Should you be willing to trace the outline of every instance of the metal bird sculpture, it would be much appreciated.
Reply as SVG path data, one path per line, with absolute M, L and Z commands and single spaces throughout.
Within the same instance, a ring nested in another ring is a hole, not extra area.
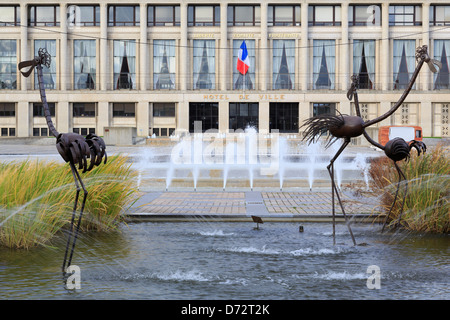
M 18 66 L 19 70 L 30 67 L 27 71 L 20 71 L 24 77 L 29 77 L 35 67 L 37 71 L 37 76 L 42 104 L 44 109 L 44 115 L 51 135 L 56 136 L 56 147 L 63 160 L 69 163 L 73 176 L 76 188 L 76 193 L 70 227 L 70 231 L 67 242 L 62 268 L 63 274 L 71 263 L 80 226 L 88 192 L 85 187 L 78 171 L 76 167 L 83 172 L 92 170 L 95 166 L 99 166 L 104 158 L 104 163 L 107 163 L 106 147 L 104 142 L 101 138 L 94 134 L 90 134 L 85 137 L 75 133 L 59 133 L 56 129 L 52 121 L 46 96 L 43 79 L 43 74 L 42 70 L 43 66 L 50 67 L 51 61 L 51 57 L 45 48 L 40 48 L 36 57 L 32 60 L 20 62 Z M 83 189 L 84 194 L 74 234 L 74 226 L 77 210 L 78 200 L 81 189 Z M 68 254 L 70 243 L 72 247 L 68 258 Z
M 303 140 L 308 141 L 308 144 L 318 140 L 324 132 L 328 131 L 326 148 L 339 139 L 343 139 L 344 141 L 340 148 L 330 161 L 330 163 L 327 167 L 331 179 L 332 189 L 332 204 L 333 226 L 333 241 L 335 244 L 335 204 L 334 195 L 336 192 L 337 198 L 353 241 L 354 245 L 357 245 L 355 240 L 334 180 L 334 163 L 350 142 L 352 138 L 363 135 L 372 144 L 385 151 L 387 156 L 393 159 L 399 173 L 401 172 L 396 163 L 398 158 L 403 159 L 407 158 L 406 153 L 409 157 L 409 151 L 413 146 L 419 151 L 425 151 L 426 147 L 423 143 L 416 141 L 412 142 L 406 146 L 398 140 L 394 140 L 385 146 L 382 146 L 370 138 L 370 137 L 364 129 L 368 127 L 384 120 L 393 114 L 402 104 L 411 90 L 424 63 L 427 63 L 432 72 L 436 72 L 435 64 L 439 67 L 440 63 L 430 58 L 427 51 L 427 45 L 416 48 L 416 59 L 418 63 L 407 87 L 399 99 L 389 111 L 382 115 L 372 120 L 366 121 L 363 120 L 360 113 L 357 92 L 356 92 L 358 85 L 357 77 L 352 77 L 353 81 L 351 87 L 347 93 L 348 99 L 355 98 L 356 116 L 337 114 L 339 115 L 332 115 L 328 114 L 315 116 L 310 118 L 305 121 L 302 127 L 306 127 Z M 403 173 L 400 174 L 404 177 Z

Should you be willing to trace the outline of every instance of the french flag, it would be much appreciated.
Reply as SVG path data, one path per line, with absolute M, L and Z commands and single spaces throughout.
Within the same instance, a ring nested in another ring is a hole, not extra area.
M 249 66 L 249 60 L 247 48 L 244 40 L 241 45 L 239 50 L 237 64 L 237 69 L 240 73 L 244 75 L 248 72 Z

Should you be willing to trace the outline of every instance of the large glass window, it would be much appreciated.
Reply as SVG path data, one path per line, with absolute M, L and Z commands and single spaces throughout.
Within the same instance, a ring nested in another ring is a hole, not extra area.
M 114 55 L 113 59 L 114 67 L 114 89 L 136 89 L 136 44 L 134 40 L 114 40 Z
M 140 16 L 139 5 L 130 6 L 120 5 L 109 5 L 108 22 L 108 26 L 139 26 L 140 20 Z
M 153 43 L 153 73 L 154 89 L 175 89 L 175 69 L 176 65 L 175 52 L 175 40 L 154 40 Z
M 436 5 L 432 5 L 431 7 L 430 5 L 430 25 L 439 26 L 449 26 L 450 24 L 450 5 L 440 6 Z
M 381 10 L 380 5 L 349 5 L 349 26 L 377 26 L 381 25 Z
M 404 89 L 406 88 L 415 69 L 415 40 L 394 40 L 393 45 L 393 66 L 394 74 L 393 72 L 394 89 Z
M 258 129 L 259 109 L 258 103 L 229 103 L 229 129 L 237 130 L 240 129 L 244 130 L 249 127 L 252 127 Z
M 189 5 L 188 8 L 188 26 L 220 26 L 220 5 Z
M 215 89 L 215 40 L 194 40 L 193 51 L 193 71 L 194 89 Z
M 43 80 L 45 89 L 56 89 L 56 65 L 55 61 L 56 51 L 56 40 L 34 40 L 34 53 L 36 57 L 40 48 L 45 48 L 50 55 L 53 62 L 50 64 L 50 68 L 45 67 L 47 66 L 42 66 Z M 37 72 L 34 72 L 35 76 L 35 89 L 39 89 L 39 85 L 38 81 Z
M 249 5 L 228 5 L 228 12 L 227 16 L 228 22 L 228 26 L 256 26 L 260 25 L 261 21 L 260 12 L 260 5 L 247 6 Z
M 148 26 L 180 26 L 180 5 L 174 6 L 158 6 L 148 5 Z
M 202 125 L 202 132 L 211 129 L 218 129 L 219 120 L 218 109 L 218 103 L 189 103 L 189 131 L 194 133 L 195 127 L 195 121 L 201 121 Z
M 256 70 L 255 45 L 255 40 L 233 40 L 233 89 L 239 90 L 244 89 L 251 90 L 255 88 L 255 74 Z
M 96 69 L 96 40 L 74 40 L 74 89 L 95 89 Z
M 341 9 L 340 5 L 324 5 L 326 6 L 318 5 L 310 5 L 308 8 L 308 22 L 310 26 L 341 26 Z
M 30 26 L 60 26 L 60 9 L 58 5 L 51 5 L 47 6 L 41 5 L 37 6 L 29 5 L 28 24 Z
M 68 5 L 68 20 L 69 26 L 100 26 L 100 9 L 99 5 L 80 5 L 82 6 L 76 5 Z
M 335 89 L 335 40 L 314 40 L 313 45 L 313 89 Z
M 301 13 L 300 12 L 300 5 L 268 5 L 268 26 L 300 26 Z
M 73 103 L 73 117 L 95 117 L 96 113 L 96 108 L 95 103 Z
M 422 23 L 422 10 L 421 6 L 406 5 L 394 5 L 389 7 L 389 26 L 420 26 Z
M 328 114 L 335 115 L 336 113 L 336 104 L 334 103 L 313 103 L 313 116 L 316 116 L 324 114 Z
M 358 75 L 359 77 L 359 88 L 364 89 L 373 89 L 375 81 L 375 40 L 353 40 L 353 74 Z
M 153 103 L 153 117 L 175 117 L 175 103 Z
M 442 67 L 439 70 L 437 74 L 434 74 L 434 89 L 450 89 L 450 65 L 449 67 L 450 59 L 450 40 L 434 40 L 434 58 L 442 63 Z
M 17 44 L 16 40 L 0 40 L 0 89 L 17 89 Z
M 15 115 L 15 103 L 0 103 L 0 117 L 14 117 Z
M 298 133 L 299 113 L 299 103 L 270 103 L 269 112 L 269 124 L 270 130 L 277 130 L 282 133 Z
M 40 103 L 33 103 L 33 117 L 45 117 L 43 104 L 39 102 Z M 47 105 L 48 105 L 51 117 L 55 117 L 55 103 L 47 103 Z
M 113 103 L 113 117 L 135 117 L 135 103 Z
M 20 24 L 20 6 L 0 6 L 0 26 L 19 26 Z
M 295 77 L 295 40 L 273 40 L 273 83 L 272 85 L 273 89 L 294 89 Z

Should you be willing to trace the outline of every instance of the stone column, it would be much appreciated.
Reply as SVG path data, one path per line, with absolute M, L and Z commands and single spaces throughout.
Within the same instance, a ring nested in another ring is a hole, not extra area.
M 309 72 L 309 53 L 308 46 L 309 42 L 308 39 L 308 4 L 305 2 L 301 4 L 301 34 L 300 65 L 300 69 L 301 77 L 300 75 L 301 86 L 301 90 L 305 91 L 308 90 Z
M 100 60 L 99 58 L 100 64 L 99 72 L 100 80 L 100 90 L 104 91 L 107 90 L 108 84 L 111 74 L 110 70 L 108 70 L 108 58 L 109 56 L 107 40 L 108 21 L 107 10 L 107 3 L 101 3 L 100 6 Z
M 139 101 L 137 104 L 136 120 L 137 132 L 137 136 L 142 137 L 147 137 L 149 134 L 149 105 L 148 101 Z
M 267 22 L 268 6 L 267 2 L 262 2 L 260 12 L 261 10 L 261 27 L 260 38 L 261 36 L 260 45 L 260 86 L 259 86 L 261 91 L 266 91 L 268 87 L 269 77 L 270 79 L 268 67 L 269 58 L 268 33 Z
M 227 133 L 229 129 L 229 102 L 227 101 L 219 101 L 219 132 L 222 133 Z
M 185 91 L 187 88 L 188 79 L 190 78 L 188 72 L 188 47 L 187 49 L 188 44 L 187 33 L 188 28 L 187 17 L 187 3 L 183 2 L 180 5 L 180 26 L 181 30 L 180 45 L 180 69 L 179 67 L 180 73 L 178 76 L 178 81 L 180 85 L 179 88 L 180 90 Z M 182 107 L 180 103 L 179 109 Z M 177 120 L 181 121 L 180 119 Z
M 69 57 L 67 47 L 68 49 L 68 38 L 67 31 L 68 33 L 67 22 L 67 4 L 62 2 L 60 4 L 60 50 L 59 63 L 60 67 L 59 80 L 60 85 L 59 89 L 64 92 L 67 88 L 71 88 L 71 84 L 72 82 L 69 75 L 67 66 Z
M 182 131 L 189 131 L 189 102 L 183 99 L 183 100 L 178 103 L 177 111 L 176 124 L 176 129 Z
M 389 84 L 392 84 L 392 71 L 390 68 L 391 62 L 389 44 L 390 46 L 389 33 L 389 3 L 385 2 L 382 5 L 382 33 L 380 62 L 380 77 L 379 77 L 381 85 L 381 90 L 385 91 L 391 89 Z
M 70 132 L 69 127 L 70 127 L 69 118 L 70 120 L 69 103 L 67 100 L 59 100 L 56 105 L 56 119 L 55 119 L 57 130 L 60 132 Z
M 348 20 L 348 2 L 342 2 L 341 7 L 341 48 L 340 57 L 341 65 L 339 69 L 334 71 L 338 71 L 340 75 L 338 85 L 337 89 L 346 90 L 349 88 L 349 72 L 350 74 L 349 65 L 350 54 L 349 49 L 349 43 Z M 335 77 L 335 81 L 338 79 Z
M 418 125 L 422 127 L 422 136 L 429 137 L 433 135 L 433 125 L 435 125 L 433 122 L 433 108 L 431 101 L 421 101 L 418 112 Z
M 220 28 L 221 35 L 220 46 L 220 75 L 219 82 L 220 82 L 219 86 L 222 91 L 227 90 L 227 86 L 230 82 L 229 76 L 230 76 L 228 61 L 228 51 L 227 18 L 227 3 L 221 3 L 220 8 L 220 16 L 221 14 L 220 21 L 221 21 Z
M 140 8 L 140 69 L 139 67 L 140 73 L 140 90 L 147 90 L 148 78 L 151 76 L 148 72 L 148 46 L 147 41 L 148 43 L 147 36 L 147 11 L 146 4 L 141 3 Z M 140 134 L 138 128 L 138 136 Z M 145 136 L 149 135 L 146 132 Z M 146 109 L 148 110 L 148 104 Z M 145 120 L 148 122 L 148 119 Z
M 110 126 L 110 118 L 109 105 L 108 101 L 99 101 L 97 107 L 98 114 L 97 119 L 97 130 L 96 134 L 100 136 L 104 136 L 104 128 Z
M 428 45 L 428 53 L 431 57 L 430 34 L 429 35 L 430 26 L 429 28 L 430 22 L 429 15 L 430 5 L 429 1 L 422 4 L 422 43 L 417 44 L 417 46 Z M 432 81 L 431 77 L 432 73 L 427 66 L 424 66 L 421 71 L 421 75 L 420 79 L 421 83 L 421 90 L 432 90 Z M 431 135 L 431 130 L 430 133 Z
M 259 118 L 258 123 L 259 121 L 259 126 L 258 131 L 262 133 L 269 133 L 270 127 L 269 121 L 270 117 L 269 111 L 270 107 L 270 102 L 268 101 L 260 101 L 259 104 Z
M 20 29 L 21 34 L 20 35 L 20 56 L 17 62 L 29 60 L 28 45 L 28 28 L 22 26 Z M 27 5 L 22 2 L 20 9 L 20 20 L 22 25 L 27 25 L 28 22 L 27 11 L 28 10 Z M 27 91 L 27 85 L 30 81 L 31 76 L 28 78 L 23 77 L 19 71 L 18 76 L 21 85 L 20 89 L 23 91 Z M 20 128 L 19 126 L 17 131 L 20 132 Z M 27 134 L 26 136 L 28 136 L 28 132 Z M 20 113 L 17 114 L 20 115 Z
M 20 101 L 17 103 L 16 118 L 16 133 L 17 137 L 29 137 L 30 135 L 30 128 L 33 128 L 30 124 L 30 109 L 28 100 L 24 101 Z M 25 29 L 27 28 L 23 28 L 21 29 Z M 21 78 L 24 79 L 24 77 Z

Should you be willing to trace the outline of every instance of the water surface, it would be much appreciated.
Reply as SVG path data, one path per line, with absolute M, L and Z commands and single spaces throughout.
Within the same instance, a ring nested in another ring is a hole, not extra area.
M 247 223 L 199 222 L 133 223 L 121 226 L 118 231 L 110 233 L 85 233 L 80 237 L 73 262 L 81 270 L 81 290 L 67 290 L 60 270 L 65 248 L 64 238 L 54 241 L 53 247 L 37 248 L 29 251 L 0 249 L 0 299 L 171 299 L 181 300 L 222 299 L 259 299 L 282 300 L 315 299 L 450 299 L 449 235 L 426 236 L 404 232 L 390 232 L 380 233 L 380 227 L 363 224 L 352 225 L 358 243 L 367 243 L 367 246 L 353 246 L 345 225 L 337 225 L 337 245 L 333 246 L 331 225 L 323 223 L 302 223 L 305 232 L 299 233 L 299 223 L 265 223 L 256 231 L 252 222 Z M 380 270 L 380 289 L 367 288 L 368 266 L 377 265 Z

